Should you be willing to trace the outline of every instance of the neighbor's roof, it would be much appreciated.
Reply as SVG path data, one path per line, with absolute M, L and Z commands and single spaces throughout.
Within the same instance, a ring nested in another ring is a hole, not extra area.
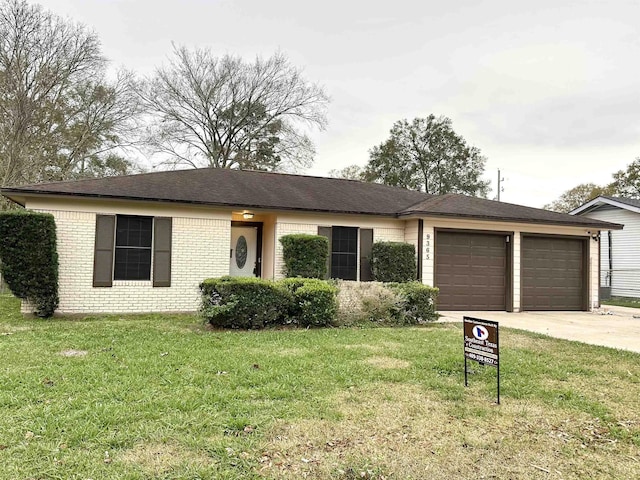
M 597 209 L 600 207 L 607 205 L 620 208 L 638 213 L 640 213 L 640 200 L 622 197 L 603 196 L 599 196 L 577 208 L 570 212 L 571 215 L 580 215 L 588 213 Z
M 341 179 L 251 171 L 220 169 L 196 169 L 192 170 L 168 171 L 126 176 L 59 182 L 2 188 L 3 195 L 21 204 L 28 195 L 37 195 L 172 202 L 250 209 L 283 210 L 404 217 L 409 215 L 466 218 L 604 228 L 623 228 L 618 225 L 591 219 L 456 194 L 434 195 L 378 184 Z

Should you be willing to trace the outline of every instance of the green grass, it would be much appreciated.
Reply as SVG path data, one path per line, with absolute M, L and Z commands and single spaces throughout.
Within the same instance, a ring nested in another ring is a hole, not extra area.
M 502 331 L 502 406 L 495 406 L 495 370 L 471 364 L 470 388 L 463 387 L 461 325 L 439 324 L 416 328 L 396 328 L 249 331 L 211 331 L 197 317 L 184 315 L 97 316 L 80 319 L 29 320 L 20 316 L 16 299 L 0 295 L 0 479 L 293 478 L 417 478 L 475 478 L 477 467 L 493 478 L 640 478 L 640 355 L 509 330 Z
M 627 307 L 640 308 L 640 298 L 626 297 L 613 297 L 608 300 L 601 300 L 602 305 L 607 305 Z

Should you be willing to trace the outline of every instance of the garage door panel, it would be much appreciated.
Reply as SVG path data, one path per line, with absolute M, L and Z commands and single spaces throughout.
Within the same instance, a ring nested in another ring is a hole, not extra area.
M 440 290 L 438 298 L 438 310 L 506 310 L 506 293 L 507 247 L 504 233 L 496 235 L 470 232 L 447 232 L 439 231 L 436 236 L 436 285 Z
M 582 310 L 584 305 L 586 277 L 585 264 L 586 247 L 583 240 L 560 237 L 530 237 L 524 236 L 522 240 L 521 262 L 522 306 L 523 310 Z

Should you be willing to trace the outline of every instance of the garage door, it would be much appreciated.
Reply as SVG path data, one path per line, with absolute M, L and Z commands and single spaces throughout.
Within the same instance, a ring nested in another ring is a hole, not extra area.
M 585 297 L 587 288 L 585 263 L 586 245 L 584 240 L 578 239 L 551 237 L 530 237 L 524 236 L 522 240 L 521 255 L 522 308 L 529 311 L 536 310 L 585 310 Z
M 440 290 L 437 302 L 438 310 L 506 310 L 507 296 L 507 236 L 503 234 L 490 234 L 437 231 L 436 236 L 435 283 Z

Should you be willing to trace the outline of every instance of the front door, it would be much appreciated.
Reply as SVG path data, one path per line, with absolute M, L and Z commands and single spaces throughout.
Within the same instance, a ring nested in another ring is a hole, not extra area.
M 257 250 L 258 246 L 258 227 L 250 226 L 232 226 L 231 231 L 231 239 L 230 268 L 229 272 L 230 276 L 239 277 L 246 277 L 257 276 L 258 272 L 257 268 L 258 254 Z

